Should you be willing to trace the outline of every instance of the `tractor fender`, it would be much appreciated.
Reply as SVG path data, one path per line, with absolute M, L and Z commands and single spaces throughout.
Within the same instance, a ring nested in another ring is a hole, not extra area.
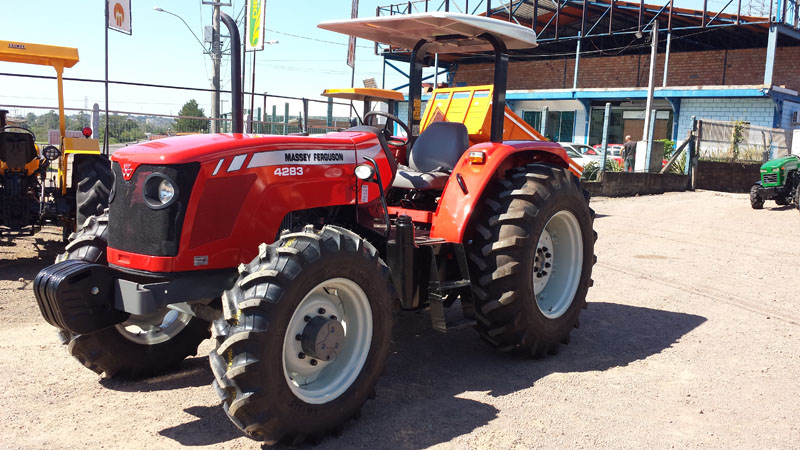
M 447 183 L 432 221 L 430 238 L 441 238 L 449 242 L 464 243 L 464 237 L 471 216 L 480 201 L 487 185 L 495 179 L 502 178 L 508 169 L 530 163 L 546 163 L 569 169 L 575 175 L 579 177 L 583 169 L 568 157 L 565 151 L 558 143 L 546 141 L 507 141 L 503 143 L 485 142 L 472 146 L 464 154 L 455 167 Z M 470 163 L 468 157 L 471 152 L 484 152 L 486 161 L 482 164 Z

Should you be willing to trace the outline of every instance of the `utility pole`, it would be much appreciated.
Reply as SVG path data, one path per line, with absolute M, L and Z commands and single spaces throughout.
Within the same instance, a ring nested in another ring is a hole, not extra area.
M 643 171 L 649 171 L 650 165 L 649 157 L 652 147 L 652 136 L 650 132 L 654 125 L 656 118 L 655 111 L 652 111 L 652 105 L 654 94 L 655 72 L 658 44 L 658 37 L 659 21 L 654 20 L 652 30 L 650 65 L 648 91 L 646 103 L 643 133 L 643 138 L 646 142 L 645 152 L 641 155 L 637 144 L 636 163 L 636 167 L 643 167 Z M 639 166 L 641 160 L 644 160 L 644 166 Z
M 652 33 L 649 79 L 643 131 L 643 140 L 647 140 L 647 133 L 648 135 L 650 117 L 654 92 L 655 72 L 658 43 L 658 22 L 657 20 L 653 22 Z
M 212 119 L 211 124 L 211 133 L 218 133 L 220 130 L 219 124 L 220 112 L 220 75 L 221 55 L 220 22 L 220 5 L 218 1 L 213 4 L 212 31 L 212 86 L 213 90 L 212 95 L 211 115 Z

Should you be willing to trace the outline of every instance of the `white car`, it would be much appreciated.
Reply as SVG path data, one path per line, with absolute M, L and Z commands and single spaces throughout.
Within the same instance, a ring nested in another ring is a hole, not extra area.
M 584 147 L 591 149 L 591 147 L 582 144 L 563 142 L 558 142 L 565 150 L 568 156 L 574 161 L 581 166 L 584 167 L 590 162 L 595 161 L 596 163 L 600 159 L 589 155 L 585 155 L 581 152 L 581 148 Z

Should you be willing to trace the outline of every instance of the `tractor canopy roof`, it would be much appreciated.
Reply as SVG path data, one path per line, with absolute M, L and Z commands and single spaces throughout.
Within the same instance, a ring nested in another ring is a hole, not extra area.
M 423 13 L 351 19 L 321 22 L 319 28 L 403 48 L 412 49 L 419 41 L 426 41 L 430 43 L 426 50 L 430 53 L 461 53 L 493 51 L 492 44 L 478 37 L 487 33 L 501 40 L 509 50 L 536 47 L 536 35 L 533 30 L 514 23 L 485 17 L 458 13 L 440 12 Z
M 376 88 L 343 88 L 341 89 L 326 89 L 322 94 L 322 96 L 340 99 L 358 101 L 401 101 L 406 100 L 402 92 Z
M 71 68 L 79 61 L 78 52 L 76 48 L 17 42 L 0 40 L 0 61 L 52 66 L 54 67 Z

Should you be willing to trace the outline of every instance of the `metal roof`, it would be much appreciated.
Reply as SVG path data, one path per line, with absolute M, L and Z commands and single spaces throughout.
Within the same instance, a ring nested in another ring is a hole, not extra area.
M 508 49 L 528 49 L 536 46 L 536 35 L 533 30 L 514 23 L 474 15 L 446 12 L 414 13 L 413 14 L 328 21 L 318 24 L 320 28 L 406 49 L 412 49 L 418 41 L 424 40 L 433 44 L 426 50 L 430 53 L 466 53 L 492 51 L 489 42 L 476 38 L 485 33 L 489 33 L 502 40 Z

